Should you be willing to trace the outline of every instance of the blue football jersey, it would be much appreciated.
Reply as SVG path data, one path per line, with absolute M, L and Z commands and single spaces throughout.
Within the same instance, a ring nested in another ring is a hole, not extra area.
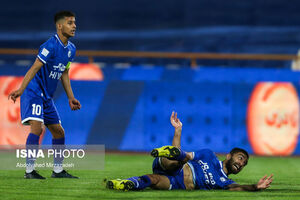
M 40 61 L 44 63 L 42 67 L 31 81 L 26 89 L 33 91 L 34 93 L 42 96 L 43 98 L 48 99 L 53 98 L 53 95 L 57 87 L 58 80 L 59 80 L 63 72 L 70 67 L 70 65 L 74 58 L 75 57 L 76 49 L 75 45 L 69 41 L 67 45 L 64 45 L 57 34 L 56 34 L 40 46 L 38 55 L 37 56 Z
M 212 151 L 208 149 L 202 149 L 202 150 L 195 152 L 194 153 L 194 158 L 193 160 L 188 162 L 188 163 L 192 170 L 195 182 L 195 189 L 202 189 L 206 190 L 215 189 L 227 189 L 227 186 L 231 184 L 235 184 L 235 182 L 228 178 L 224 171 L 223 170 L 222 161 L 220 161 Z

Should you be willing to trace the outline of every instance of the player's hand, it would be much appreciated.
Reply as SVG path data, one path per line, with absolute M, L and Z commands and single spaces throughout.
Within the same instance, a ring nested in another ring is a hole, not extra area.
M 266 188 L 270 187 L 271 182 L 272 184 L 273 178 L 272 180 L 273 174 L 271 174 L 268 178 L 267 175 L 266 175 L 258 181 L 257 185 L 256 186 L 258 190 L 266 189 Z
M 80 103 L 77 99 L 73 98 L 74 99 L 69 99 L 69 103 L 71 110 L 79 110 L 81 108 L 81 104 Z
M 171 117 L 170 116 L 170 121 L 172 125 L 175 129 L 179 129 L 180 128 L 181 129 L 182 128 L 182 124 L 180 120 L 179 119 L 178 117 L 177 119 L 177 112 L 174 112 L 173 110 Z
M 16 90 L 12 92 L 8 95 L 8 101 L 10 99 L 15 103 L 17 99 L 17 98 L 21 96 L 23 92 L 19 89 L 17 90 Z

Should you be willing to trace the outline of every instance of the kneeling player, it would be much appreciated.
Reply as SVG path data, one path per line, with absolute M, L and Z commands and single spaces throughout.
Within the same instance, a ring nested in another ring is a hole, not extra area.
M 155 158 L 153 162 L 153 174 L 136 177 L 132 177 L 125 180 L 118 179 L 114 180 L 109 180 L 107 183 L 107 188 L 112 189 L 128 191 L 129 190 L 141 190 L 151 186 L 154 189 L 168 190 L 179 189 L 193 190 L 198 189 L 208 190 L 213 189 L 224 189 L 242 191 L 256 191 L 268 188 L 272 182 L 272 174 L 269 177 L 265 176 L 259 180 L 257 184 L 247 185 L 240 185 L 228 178 L 228 175 L 239 173 L 247 164 L 249 157 L 248 153 L 244 150 L 239 148 L 232 149 L 224 161 L 220 161 L 210 149 L 204 149 L 194 152 L 185 152 L 180 149 L 180 143 L 182 127 L 182 124 L 175 113 L 173 112 L 170 118 L 171 123 L 175 129 L 175 131 L 172 143 L 173 146 L 165 146 L 158 148 L 152 150 L 151 155 Z

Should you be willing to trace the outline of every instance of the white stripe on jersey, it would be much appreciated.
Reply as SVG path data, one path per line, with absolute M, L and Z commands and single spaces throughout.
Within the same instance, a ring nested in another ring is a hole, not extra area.
M 69 40 L 67 45 L 64 45 L 57 34 L 55 34 L 55 36 L 61 45 L 65 48 L 69 45 Z
M 221 169 L 221 171 L 226 178 L 228 178 L 226 174 L 223 170 L 223 166 L 222 161 L 219 161 Z
M 38 54 L 37 56 L 39 59 L 40 60 L 45 64 L 46 64 L 46 60 L 45 62 Z

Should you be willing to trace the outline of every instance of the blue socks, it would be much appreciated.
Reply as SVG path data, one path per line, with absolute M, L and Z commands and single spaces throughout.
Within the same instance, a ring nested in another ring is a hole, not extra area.
M 53 170 L 55 173 L 59 173 L 63 171 L 63 169 L 62 164 L 64 159 L 62 155 L 62 152 L 65 148 L 65 138 L 63 137 L 64 138 L 54 139 L 53 137 L 52 142 L 52 146 L 55 152 L 60 153 L 55 156 L 55 153 L 54 156 L 54 163 Z
M 26 143 L 26 147 L 27 151 L 30 150 L 36 150 L 36 151 L 38 150 L 39 140 L 40 137 L 39 136 L 32 133 L 30 133 L 27 138 Z M 36 158 L 27 157 L 26 160 L 26 173 L 31 173 L 34 169 L 34 165 Z
M 55 139 L 53 137 L 52 141 L 52 145 L 64 145 L 65 143 L 65 137 L 57 139 Z
M 135 185 L 135 189 L 140 190 L 145 189 L 145 188 L 150 186 L 151 185 L 151 181 L 149 177 L 146 175 L 138 177 L 133 177 L 126 179 L 131 181 L 134 182 Z
M 54 151 L 58 152 L 57 156 L 54 156 L 54 172 L 59 173 L 64 170 L 63 169 L 62 164 L 64 159 L 62 155 L 63 155 L 62 152 L 65 148 L 65 137 L 57 139 L 52 139 L 52 144 Z M 39 141 L 40 137 L 32 133 L 30 133 L 27 138 L 26 145 L 27 152 L 29 150 L 34 150 L 38 151 L 39 147 Z M 34 165 L 36 158 L 27 157 L 26 160 L 26 173 L 30 173 L 35 169 L 34 166 Z
M 39 139 L 40 137 L 39 136 L 32 133 L 30 133 L 27 138 L 26 145 L 39 145 Z
M 187 156 L 186 152 L 178 148 L 180 151 L 180 155 L 176 157 L 172 158 L 169 158 L 167 159 L 172 160 L 183 161 L 186 157 Z
M 183 161 L 186 157 L 187 156 L 186 152 L 180 149 L 180 154 L 176 159 L 176 160 L 181 161 Z

